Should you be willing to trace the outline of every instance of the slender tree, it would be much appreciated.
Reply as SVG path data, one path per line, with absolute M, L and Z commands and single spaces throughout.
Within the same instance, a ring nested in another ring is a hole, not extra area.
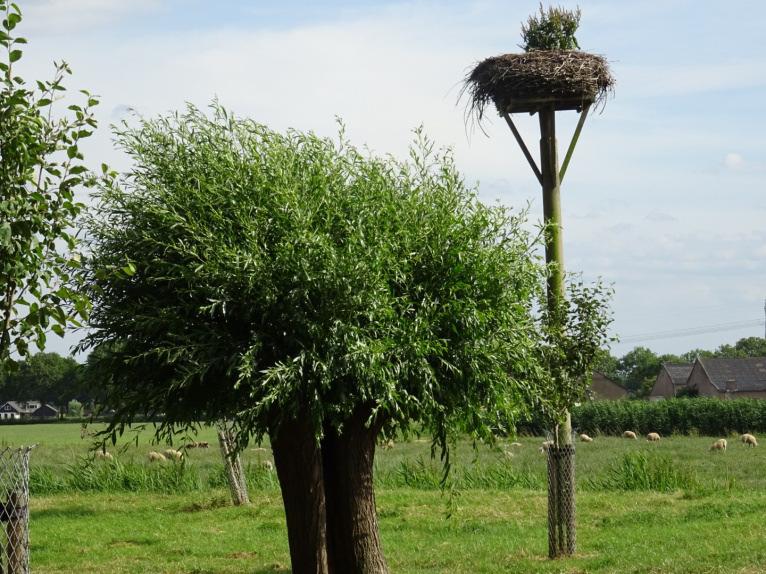
M 90 186 L 92 182 L 83 163 L 80 142 L 91 135 L 96 125 L 91 109 L 99 102 L 86 91 L 83 105 L 71 104 L 64 110 L 60 109 L 65 77 L 71 73 L 66 62 L 56 63 L 53 80 L 37 82 L 30 88 L 15 70 L 27 40 L 14 35 L 22 16 L 17 4 L 0 0 L 0 44 L 6 51 L 0 65 L 0 365 L 15 366 L 14 356 L 26 357 L 32 344 L 43 350 L 48 329 L 63 337 L 65 327 L 76 324 L 87 315 L 87 302 L 80 293 L 73 291 L 70 284 L 73 269 L 79 266 L 73 225 L 83 206 L 75 197 L 77 186 Z
M 300 132 L 276 133 L 252 121 L 237 120 L 216 104 L 209 116 L 196 109 L 117 131 L 117 142 L 132 158 L 135 166 L 123 177 L 104 181 L 99 206 L 88 223 L 92 255 L 83 267 L 92 302 L 91 332 L 84 344 L 113 349 L 95 359 L 104 374 L 109 404 L 116 412 L 108 432 L 119 433 L 139 414 L 163 414 L 159 437 L 207 421 L 229 420 L 238 443 L 270 437 L 285 509 L 293 573 L 386 573 L 375 508 L 372 465 L 379 433 L 406 432 L 415 424 L 430 432 L 449 469 L 449 441 L 458 431 L 489 441 L 533 408 L 554 403 L 547 362 L 564 361 L 550 350 L 563 341 L 564 328 L 554 338 L 541 331 L 546 272 L 523 225 L 523 214 L 483 205 L 463 182 L 448 153 L 437 152 L 420 133 L 407 162 L 363 155 L 341 136 L 336 142 Z M 558 311 L 567 317 L 569 341 L 583 343 L 566 348 L 574 366 L 603 335 L 588 317 L 604 308 L 600 303 L 584 305 L 575 297 Z

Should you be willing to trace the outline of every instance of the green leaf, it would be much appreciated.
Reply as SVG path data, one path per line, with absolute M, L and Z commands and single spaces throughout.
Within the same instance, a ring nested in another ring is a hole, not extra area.
M 65 330 L 64 329 L 61 325 L 57 324 L 54 324 L 51 326 L 51 330 L 58 335 L 58 336 L 63 338 L 65 334 Z
M 72 145 L 67 148 L 67 158 L 72 159 L 76 157 L 78 153 L 78 148 L 76 145 Z
M 13 30 L 16 26 L 21 20 L 20 14 L 16 13 L 12 13 L 8 15 L 7 26 L 7 30 Z
M 0 224 L 0 245 L 7 247 L 11 245 L 12 230 L 10 223 L 6 221 Z
M 37 333 L 37 338 L 35 341 L 35 343 L 39 351 L 43 351 L 45 349 L 46 341 L 47 343 L 47 338 L 44 332 L 41 331 Z
M 22 55 L 22 51 L 20 50 L 12 50 L 9 55 L 9 60 L 12 64 L 13 63 L 21 59 Z

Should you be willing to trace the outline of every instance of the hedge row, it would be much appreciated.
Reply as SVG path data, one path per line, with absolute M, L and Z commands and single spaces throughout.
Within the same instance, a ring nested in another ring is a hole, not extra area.
M 719 436 L 735 433 L 756 432 L 766 433 L 766 400 L 749 399 L 723 400 L 708 398 L 694 398 L 657 401 L 625 400 L 588 402 L 574 408 L 572 412 L 573 428 L 579 433 L 617 435 L 628 429 L 641 434 L 658 431 L 661 435 L 698 433 L 702 435 Z M 545 432 L 544 422 L 534 420 L 518 428 L 518 432 L 538 435 Z

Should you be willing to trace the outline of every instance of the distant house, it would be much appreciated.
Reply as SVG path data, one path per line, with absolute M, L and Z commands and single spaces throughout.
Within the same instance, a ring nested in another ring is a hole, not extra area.
M 619 384 L 599 372 L 593 372 L 592 383 L 588 390 L 588 394 L 592 400 L 617 400 L 627 398 L 628 394 L 627 390 Z
M 654 385 L 648 398 L 653 401 L 667 399 L 676 397 L 679 390 L 685 387 L 694 366 L 688 363 L 663 363 Z
M 8 401 L 1 405 L 0 406 L 0 420 L 17 420 L 28 417 L 33 412 L 41 406 L 41 403 L 37 401 Z
M 0 405 L 0 421 L 9 420 L 17 420 L 29 418 L 42 419 L 55 418 L 59 416 L 59 410 L 49 404 L 43 404 L 38 401 L 8 401 Z
M 700 396 L 713 397 L 723 399 L 748 398 L 766 398 L 766 357 L 758 358 L 698 358 L 695 362 L 688 378 L 687 385 L 691 388 L 696 388 Z
M 42 419 L 59 418 L 59 410 L 52 406 L 48 404 L 43 404 L 31 413 L 29 417 L 36 419 Z

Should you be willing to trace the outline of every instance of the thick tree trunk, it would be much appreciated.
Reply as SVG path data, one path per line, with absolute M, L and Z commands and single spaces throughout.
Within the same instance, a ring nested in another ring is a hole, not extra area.
M 300 416 L 298 420 L 286 421 L 271 434 L 271 444 L 285 510 L 292 567 L 293 574 L 328 574 L 325 496 L 322 471 L 322 454 L 311 425 L 305 417 Z
M 329 574 L 387 574 L 388 570 L 383 554 L 378 525 L 373 485 L 373 467 L 376 439 L 381 427 L 378 423 L 369 428 L 364 426 L 370 411 L 361 408 L 344 424 L 341 434 L 328 430 L 322 443 L 323 469 L 327 511 L 327 545 Z

